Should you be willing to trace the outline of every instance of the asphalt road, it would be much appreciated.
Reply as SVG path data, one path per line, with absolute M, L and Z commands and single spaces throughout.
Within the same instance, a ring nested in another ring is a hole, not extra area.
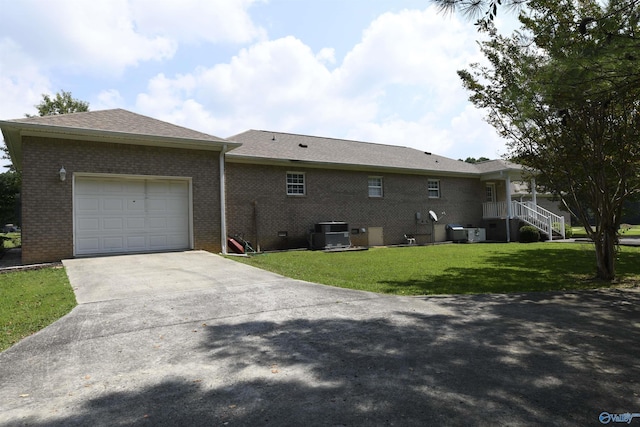
M 640 414 L 640 293 L 637 289 L 560 293 L 431 297 L 396 297 L 341 289 L 284 278 L 204 252 L 192 252 L 65 260 L 64 264 L 80 303 L 69 315 L 0 354 L 0 426 L 229 425 L 423 426 L 428 425 L 602 425 L 600 418 L 615 426 L 614 415 Z M 631 418 L 631 425 L 640 424 L 640 418 Z

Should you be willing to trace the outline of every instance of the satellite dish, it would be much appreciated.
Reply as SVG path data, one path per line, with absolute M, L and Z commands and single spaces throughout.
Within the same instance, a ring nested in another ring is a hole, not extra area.
M 429 211 L 429 215 L 432 221 L 437 222 L 438 220 L 438 218 L 435 212 L 431 210 Z

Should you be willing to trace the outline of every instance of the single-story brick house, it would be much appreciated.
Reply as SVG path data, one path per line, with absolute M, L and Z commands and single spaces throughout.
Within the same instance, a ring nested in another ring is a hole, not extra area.
M 472 164 L 405 147 L 267 131 L 251 130 L 228 138 L 243 145 L 226 154 L 227 224 L 229 235 L 239 234 L 264 250 L 307 247 L 315 223 L 337 221 L 348 223 L 352 245 L 372 246 L 407 243 L 406 235 L 413 237 L 417 244 L 447 240 L 446 224 L 457 224 L 467 228 L 481 228 L 486 240 L 515 240 L 526 206 L 511 198 L 512 183 L 521 181 L 528 176 L 520 165 L 501 160 Z M 439 216 L 437 224 L 431 221 L 429 211 Z
M 369 246 L 405 243 L 408 234 L 419 244 L 446 240 L 445 224 L 452 223 L 484 230 L 488 240 L 513 240 L 526 209 L 537 208 L 535 192 L 527 205 L 511 200 L 513 182 L 521 181 L 526 174 L 520 166 L 500 159 L 475 165 L 404 147 L 275 132 L 251 130 L 227 139 L 220 138 L 119 109 L 2 121 L 0 126 L 14 165 L 22 172 L 22 255 L 24 263 L 46 262 L 79 256 L 193 249 L 202 249 L 214 252 L 226 251 L 227 236 L 241 235 L 263 250 L 306 247 L 314 224 L 325 221 L 342 221 L 349 224 L 349 237 L 353 245 Z M 540 226 L 550 226 L 552 220 L 545 217 Z M 432 222 L 430 212 L 438 216 L 438 222 Z
M 224 168 L 224 152 L 240 145 L 226 140 L 119 109 L 0 121 L 0 126 L 13 163 L 22 173 L 22 263 L 44 262 L 85 255 L 187 249 L 202 249 L 218 252 L 224 247 Z

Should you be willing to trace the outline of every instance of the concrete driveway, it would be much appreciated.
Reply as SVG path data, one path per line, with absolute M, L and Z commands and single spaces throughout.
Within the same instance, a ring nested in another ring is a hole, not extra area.
M 298 281 L 248 267 L 205 252 L 192 252 L 65 260 L 64 264 L 80 303 L 69 315 L 0 354 L 0 425 L 50 426 L 155 425 L 327 425 L 331 426 L 376 425 L 602 425 L 599 419 L 613 423 L 613 415 L 640 413 L 640 293 L 636 290 L 612 290 L 591 292 L 439 297 L 395 297 L 340 289 Z

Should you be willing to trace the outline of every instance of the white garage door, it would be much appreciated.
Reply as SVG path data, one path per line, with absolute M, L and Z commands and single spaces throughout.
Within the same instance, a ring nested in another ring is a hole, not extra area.
M 145 252 L 184 249 L 190 248 L 189 210 L 190 206 L 189 193 L 189 182 L 185 180 L 159 179 L 134 179 L 95 177 L 76 177 L 74 191 L 75 239 L 75 255 L 136 252 Z

